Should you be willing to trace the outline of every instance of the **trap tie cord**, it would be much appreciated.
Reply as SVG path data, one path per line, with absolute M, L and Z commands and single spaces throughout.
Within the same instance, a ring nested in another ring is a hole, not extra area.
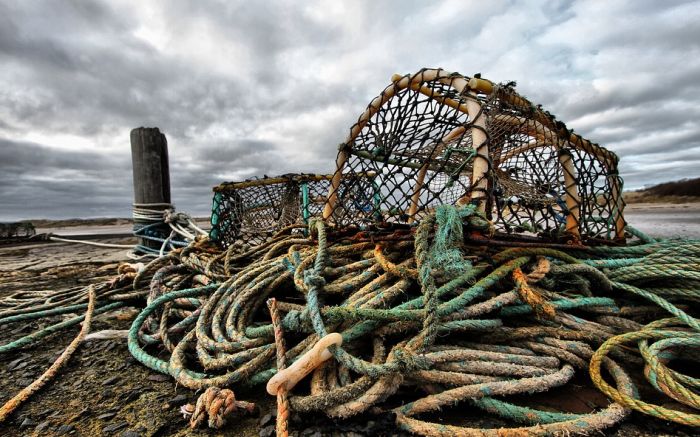
M 641 405 L 634 385 L 617 362 L 645 364 L 650 385 L 693 408 L 695 380 L 666 367 L 669 360 L 677 356 L 698 360 L 677 345 L 697 343 L 697 320 L 687 311 L 699 298 L 700 243 L 694 240 L 645 240 L 623 247 L 574 247 L 565 251 L 531 247 L 499 250 L 495 247 L 466 245 L 459 240 L 453 217 L 488 228 L 477 215 L 444 209 L 418 227 L 414 241 L 382 242 L 380 249 L 373 242 L 327 241 L 324 222 L 313 222 L 309 238 L 302 238 L 288 230 L 269 242 L 244 253 L 222 251 L 204 239 L 149 262 L 141 271 L 125 269 L 121 280 L 96 284 L 95 314 L 129 304 L 143 308 L 129 329 L 129 350 L 141 362 L 192 389 L 265 384 L 276 372 L 275 326 L 269 324 L 265 301 L 274 295 L 288 346 L 283 361 L 291 364 L 313 348 L 322 334 L 335 330 L 343 336 L 343 345 L 332 350 L 334 358 L 313 372 L 309 394 L 287 393 L 288 411 L 303 413 L 318 411 L 340 418 L 387 410 L 384 401 L 402 387 L 415 386 L 427 395 L 392 410 L 401 429 L 427 435 L 459 432 L 498 433 L 495 429 L 472 430 L 418 420 L 415 416 L 463 401 L 509 421 L 526 425 L 518 430 L 539 434 L 590 432 L 616 424 L 633 408 L 697 426 L 695 414 L 675 414 Z M 563 386 L 578 372 L 590 369 L 593 376 L 602 364 L 614 381 L 613 385 L 595 376 L 591 379 L 615 402 L 599 412 L 584 415 L 538 410 L 509 402 L 507 396 Z M 0 303 L 0 325 L 86 310 L 86 289 L 80 287 L 37 301 L 15 297 Z M 0 347 L 0 352 L 15 350 L 84 320 L 79 316 Z M 665 311 L 674 321 L 642 327 L 662 318 Z M 636 341 L 639 352 L 617 346 Z M 442 265 L 436 260 L 442 256 L 452 261 Z

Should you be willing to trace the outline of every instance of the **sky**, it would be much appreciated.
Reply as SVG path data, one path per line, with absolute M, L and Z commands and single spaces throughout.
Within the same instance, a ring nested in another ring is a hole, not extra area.
M 293 172 L 332 172 L 337 148 L 369 101 L 389 84 L 392 73 L 411 74 L 423 67 L 439 67 L 471 76 L 477 72 L 495 82 L 517 81 L 517 91 L 551 112 L 577 132 L 619 154 L 626 189 L 700 175 L 700 1 L 470 1 L 464 0 L 248 1 L 20 1 L 0 0 L 0 221 L 31 218 L 128 217 L 133 199 L 129 131 L 139 126 L 159 127 L 168 139 L 173 202 L 179 210 L 200 216 L 210 212 L 211 188 L 222 181 Z

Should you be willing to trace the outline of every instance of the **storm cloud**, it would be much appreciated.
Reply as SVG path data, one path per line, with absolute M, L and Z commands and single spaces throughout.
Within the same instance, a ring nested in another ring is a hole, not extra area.
M 412 73 L 423 67 L 440 67 L 470 75 L 478 72 L 497 82 L 516 80 L 520 92 L 558 116 L 579 133 L 621 155 L 621 171 L 628 188 L 700 175 L 700 2 L 615 1 L 601 2 L 543 1 L 304 1 L 116 1 L 105 2 L 71 1 L 0 2 L 0 219 L 128 216 L 132 197 L 129 130 L 141 126 L 159 126 L 169 141 L 173 200 L 179 209 L 198 215 L 208 214 L 212 187 L 222 181 L 297 171 L 324 172 L 332 170 L 337 147 L 367 103 L 386 86 L 392 73 Z

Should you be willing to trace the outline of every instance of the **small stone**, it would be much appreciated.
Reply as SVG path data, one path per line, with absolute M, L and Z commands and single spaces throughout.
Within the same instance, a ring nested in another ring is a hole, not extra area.
M 140 433 L 135 431 L 129 430 L 125 431 L 121 434 L 121 437 L 140 437 L 141 435 Z
M 116 412 L 110 412 L 99 415 L 97 418 L 100 420 L 109 420 L 116 416 Z
M 273 418 L 272 414 L 269 414 L 269 413 L 265 415 L 260 419 L 260 424 L 263 425 L 263 426 L 268 424 Z
M 54 411 L 51 409 L 46 409 L 36 414 L 36 415 L 40 417 L 44 417 L 48 415 Z
M 157 382 L 165 382 L 170 380 L 170 376 L 169 375 L 159 374 L 152 374 L 154 375 L 150 375 L 146 378 L 150 381 Z
M 72 425 L 61 425 L 57 430 L 57 434 L 60 435 L 67 434 L 71 433 L 75 431 L 75 427 Z
M 169 408 L 176 407 L 186 404 L 190 397 L 184 394 L 180 394 L 170 399 L 166 402 L 167 407 Z
M 8 371 L 12 371 L 21 369 L 27 366 L 27 362 L 21 358 L 16 360 L 15 360 L 8 364 L 7 369 Z
M 107 379 L 102 382 L 102 385 L 105 386 L 111 385 L 115 383 L 119 380 L 119 376 L 114 376 Z
M 17 366 L 25 360 L 25 359 L 29 357 L 24 355 L 8 363 L 7 368 L 8 371 L 14 370 L 16 366 Z
M 36 425 L 36 422 L 33 421 L 29 418 L 25 418 L 20 425 L 20 428 L 24 428 L 31 427 Z
M 259 437 L 270 437 L 274 435 L 275 433 L 275 426 L 265 426 L 267 427 L 262 427 L 259 432 Z
M 134 402 L 132 401 L 138 400 L 142 393 L 136 390 L 132 390 L 134 391 L 127 392 L 125 396 L 123 396 L 123 401 L 127 403 Z
M 49 421 L 45 421 L 36 426 L 35 431 L 41 433 L 49 428 L 50 424 L 50 422 Z
M 102 430 L 103 433 L 112 433 L 121 429 L 126 428 L 129 424 L 126 422 L 121 422 L 119 423 L 111 424 L 104 427 Z

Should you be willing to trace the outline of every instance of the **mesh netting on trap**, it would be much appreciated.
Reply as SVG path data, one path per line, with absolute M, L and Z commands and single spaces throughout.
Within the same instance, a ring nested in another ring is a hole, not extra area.
M 307 224 L 311 218 L 321 216 L 330 187 L 332 175 L 298 174 L 288 174 L 276 177 L 253 178 L 242 182 L 225 182 L 214 188 L 214 196 L 212 206 L 210 238 L 225 248 L 233 245 L 246 246 L 255 246 L 265 242 L 284 229 L 294 224 Z M 344 175 L 338 187 L 339 198 L 343 199 L 349 212 L 359 219 L 372 213 L 378 198 L 378 190 L 373 181 L 373 174 L 368 173 Z
M 374 99 L 352 127 L 348 137 L 339 150 L 336 170 L 323 216 L 339 227 L 366 224 L 368 217 L 376 222 L 411 223 L 419 220 L 440 204 L 475 204 L 492 222 L 497 233 L 502 236 L 533 237 L 555 241 L 605 242 L 624 239 L 623 202 L 621 196 L 622 181 L 617 174 L 618 159 L 615 154 L 575 134 L 549 114 L 516 93 L 513 84 L 495 84 L 479 77 L 471 78 L 437 69 L 424 69 L 413 75 L 393 76 L 393 82 Z M 344 173 L 374 172 L 379 192 L 371 214 L 356 216 L 352 205 L 354 200 L 342 191 L 353 193 L 352 187 L 340 182 Z

